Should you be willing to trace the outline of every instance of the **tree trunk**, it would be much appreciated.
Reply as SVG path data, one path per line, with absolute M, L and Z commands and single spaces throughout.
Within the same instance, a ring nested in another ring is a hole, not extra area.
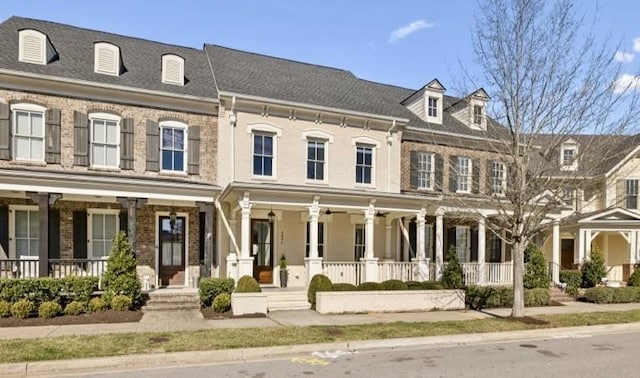
M 513 304 L 511 316 L 514 317 L 524 317 L 524 289 L 523 282 L 524 260 L 524 255 L 525 243 L 521 240 L 514 242 L 513 247 L 513 289 L 514 296 L 513 299 Z

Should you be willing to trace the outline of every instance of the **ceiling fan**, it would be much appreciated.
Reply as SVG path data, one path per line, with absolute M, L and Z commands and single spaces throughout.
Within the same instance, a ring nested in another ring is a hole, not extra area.
M 385 216 L 389 214 L 389 212 L 382 212 L 378 210 L 376 214 L 374 215 L 377 217 L 387 217 Z
M 337 214 L 342 213 L 347 213 L 347 211 L 332 211 L 328 208 L 326 208 L 328 209 L 324 211 L 325 215 Z

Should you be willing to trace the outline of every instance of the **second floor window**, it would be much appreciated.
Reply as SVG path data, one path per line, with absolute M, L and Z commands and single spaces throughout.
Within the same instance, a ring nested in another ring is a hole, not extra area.
M 504 163 L 500 162 L 492 162 L 492 189 L 493 193 L 504 194 L 504 190 L 506 185 L 505 174 L 506 173 Z
M 373 147 L 365 145 L 356 145 L 356 183 L 372 184 L 373 155 Z
M 627 209 L 638 209 L 639 180 L 635 179 L 633 180 L 626 180 L 626 193 L 625 200 Z
M 471 160 L 466 157 L 458 157 L 457 168 L 457 191 L 462 192 L 470 192 L 471 172 Z
M 431 117 L 438 117 L 438 99 L 434 97 L 429 97 L 428 100 L 428 116 Z
M 255 133 L 257 134 L 253 134 L 253 175 L 260 176 L 273 176 L 273 139 L 273 135 Z
M 563 189 L 561 192 L 562 198 L 565 203 L 573 208 L 575 207 L 576 198 L 575 197 L 575 190 L 573 189 Z
M 15 158 L 18 160 L 23 160 L 44 161 L 44 112 L 16 110 L 14 113 L 14 144 Z
M 164 171 L 168 171 L 185 172 L 185 136 L 186 132 L 185 128 L 165 126 L 166 125 L 161 125 L 161 169 Z
M 482 124 L 483 116 L 483 107 L 479 105 L 474 105 L 473 108 L 473 123 L 476 125 L 480 125 Z
M 433 189 L 434 167 L 434 155 L 429 153 L 418 153 L 417 161 L 418 169 L 418 188 L 425 189 Z
M 118 149 L 119 147 L 119 121 L 110 119 L 95 118 L 91 118 L 91 165 L 101 167 L 109 167 L 118 168 L 120 159 Z
M 321 181 L 324 180 L 325 156 L 325 142 L 317 140 L 307 140 L 307 179 L 312 180 L 317 180 Z

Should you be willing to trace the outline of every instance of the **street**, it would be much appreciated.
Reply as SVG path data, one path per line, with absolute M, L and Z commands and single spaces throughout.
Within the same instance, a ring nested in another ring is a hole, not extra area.
M 150 369 L 102 374 L 85 375 L 85 377 L 245 377 L 335 377 L 339 376 L 354 377 L 372 376 L 381 377 L 538 377 L 602 377 L 606 376 L 635 377 L 639 375 L 640 361 L 637 357 L 640 333 L 625 333 L 574 338 L 564 337 L 543 341 L 526 341 L 431 348 L 355 352 L 347 351 L 323 351 L 282 359 L 236 363 Z

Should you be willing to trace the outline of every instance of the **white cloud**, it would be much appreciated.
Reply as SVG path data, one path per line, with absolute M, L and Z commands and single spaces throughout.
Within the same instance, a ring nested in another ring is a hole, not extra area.
M 421 19 L 402 26 L 396 29 L 390 34 L 389 41 L 390 43 L 394 43 L 401 39 L 403 39 L 416 32 L 422 29 L 434 27 L 435 23 L 428 22 L 423 19 Z
M 615 61 L 622 63 L 628 63 L 634 60 L 635 54 L 631 53 L 627 53 L 622 51 L 617 51 L 614 57 Z
M 621 93 L 628 92 L 640 89 L 640 77 L 635 75 L 627 74 L 623 74 L 615 81 L 614 88 L 614 93 Z
M 640 37 L 637 37 L 633 39 L 633 50 L 636 52 L 640 52 Z

